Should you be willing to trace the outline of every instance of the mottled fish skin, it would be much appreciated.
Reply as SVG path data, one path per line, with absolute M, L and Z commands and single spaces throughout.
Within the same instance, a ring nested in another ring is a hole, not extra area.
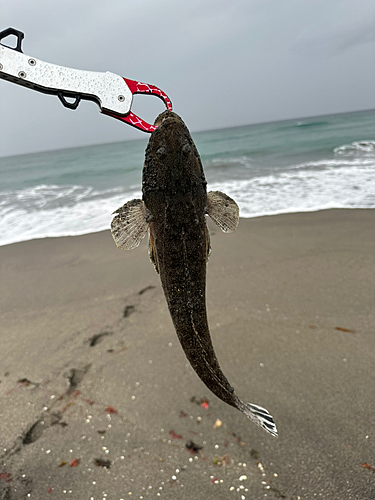
M 207 320 L 206 305 L 206 265 L 210 249 L 209 237 L 205 218 L 210 206 L 210 200 L 207 194 L 206 182 L 200 157 L 188 130 L 182 119 L 173 112 L 165 111 L 154 121 L 158 127 L 151 135 L 146 151 L 142 188 L 144 205 L 150 238 L 150 257 L 159 273 L 163 289 L 174 326 L 183 350 L 193 368 L 205 385 L 221 400 L 245 413 L 249 418 L 273 435 L 277 436 L 277 431 L 271 415 L 263 408 L 256 405 L 243 403 L 236 395 L 220 367 L 213 348 Z M 234 227 L 238 224 L 238 207 L 231 199 L 222 193 L 216 192 L 224 201 L 228 200 L 237 208 L 237 220 Z M 117 245 L 115 230 L 113 225 L 112 231 Z M 226 228 L 213 217 L 223 230 Z M 134 244 L 124 248 L 134 248 Z M 139 199 L 132 201 L 142 203 Z
M 205 295 L 207 248 L 206 227 L 207 197 L 206 182 L 200 158 L 189 132 L 183 121 L 175 113 L 167 112 L 161 118 L 162 123 L 152 135 L 147 148 L 143 173 L 143 200 L 152 218 L 150 231 L 156 253 L 160 277 L 169 309 L 179 340 L 188 359 L 197 374 L 212 392 L 228 404 L 237 407 L 238 401 L 228 381 L 220 369 L 211 341 L 207 320 Z

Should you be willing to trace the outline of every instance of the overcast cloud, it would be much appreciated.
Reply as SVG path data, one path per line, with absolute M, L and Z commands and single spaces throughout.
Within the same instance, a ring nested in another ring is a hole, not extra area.
M 79 69 L 113 72 L 129 78 L 151 83 L 163 89 L 172 100 L 175 111 L 181 115 L 192 131 L 299 117 L 375 108 L 375 0 L 340 1 L 336 0 L 191 0 L 184 2 L 168 0 L 67 0 L 60 2 L 49 0 L 0 0 L 1 30 L 11 26 L 24 32 L 23 52 L 42 60 Z M 44 95 L 0 80 L 1 129 L 0 156 L 145 137 L 143 133 L 101 114 L 94 103 L 82 102 L 75 112 L 64 108 L 56 97 Z M 161 100 L 148 96 L 135 96 L 133 111 L 151 122 L 164 108 Z

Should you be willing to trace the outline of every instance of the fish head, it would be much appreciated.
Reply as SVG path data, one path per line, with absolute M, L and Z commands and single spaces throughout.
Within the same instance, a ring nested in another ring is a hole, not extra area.
M 172 111 L 166 110 L 164 111 L 158 115 L 154 122 L 154 126 L 159 127 L 165 120 L 170 119 L 182 122 L 185 125 L 181 117 L 176 113 Z
M 161 204 L 175 206 L 177 211 L 185 203 L 193 203 L 196 208 L 203 213 L 207 201 L 206 182 L 199 154 L 188 129 L 181 117 L 170 111 L 164 111 L 155 120 L 156 129 L 151 135 L 146 151 L 143 173 L 143 199 L 149 211 L 153 214 L 158 210 L 162 210 Z

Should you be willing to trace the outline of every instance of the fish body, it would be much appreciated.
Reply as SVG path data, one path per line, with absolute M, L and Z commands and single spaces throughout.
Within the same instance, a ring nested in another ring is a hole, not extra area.
M 245 404 L 237 396 L 221 369 L 214 351 L 208 325 L 206 307 L 206 266 L 210 251 L 210 241 L 205 217 L 209 214 L 224 232 L 232 232 L 238 224 L 238 205 L 222 192 L 207 192 L 205 176 L 199 155 L 188 129 L 181 118 L 173 112 L 165 111 L 156 120 L 157 129 L 152 133 L 146 151 L 142 186 L 143 200 L 132 200 L 116 211 L 117 215 L 112 222 L 112 234 L 118 247 L 128 249 L 136 247 L 145 235 L 149 231 L 149 255 L 159 275 L 170 313 L 179 340 L 187 358 L 195 371 L 208 388 L 220 399 L 243 412 L 252 420 L 273 435 L 278 435 L 272 416 L 263 407 L 249 403 Z

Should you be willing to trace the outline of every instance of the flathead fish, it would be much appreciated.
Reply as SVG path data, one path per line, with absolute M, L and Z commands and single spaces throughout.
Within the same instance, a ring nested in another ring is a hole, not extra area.
M 218 191 L 207 192 L 206 182 L 200 157 L 186 125 L 178 115 L 170 111 L 165 111 L 156 118 L 157 129 L 151 135 L 146 151 L 142 185 L 143 198 L 130 201 L 114 212 L 115 216 L 111 225 L 111 232 L 118 248 L 129 249 L 137 247 L 145 235 L 149 232 L 149 256 L 159 274 L 172 320 L 181 345 L 192 367 L 207 387 L 221 400 L 243 412 L 248 418 L 271 434 L 277 437 L 277 430 L 273 419 L 267 410 L 255 404 L 242 402 L 237 396 L 220 367 L 212 345 L 207 319 L 205 294 L 206 282 L 206 264 L 211 250 L 209 234 L 205 219 L 208 214 L 224 232 L 231 232 L 236 229 L 239 219 L 239 210 L 237 205 L 230 197 Z

